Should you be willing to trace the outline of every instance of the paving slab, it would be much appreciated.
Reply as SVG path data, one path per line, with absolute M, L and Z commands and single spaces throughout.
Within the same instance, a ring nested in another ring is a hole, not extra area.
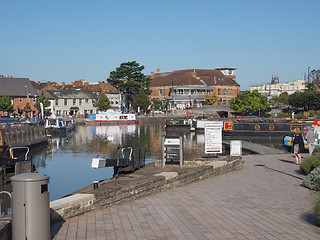
M 209 178 L 176 188 L 117 205 L 93 211 L 67 220 L 55 237 L 55 239 L 169 239 L 291 239 L 320 239 L 320 228 L 312 212 L 312 203 L 317 193 L 301 186 L 304 176 L 295 163 L 294 154 L 278 154 L 276 155 L 252 155 L 244 156 L 245 167 L 241 170 Z

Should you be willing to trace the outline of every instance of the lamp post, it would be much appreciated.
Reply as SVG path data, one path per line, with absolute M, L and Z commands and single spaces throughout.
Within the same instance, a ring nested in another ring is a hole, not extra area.
M 175 79 L 174 77 L 172 80 L 172 88 L 171 89 L 172 93 L 171 91 L 172 99 L 172 104 L 171 108 L 173 108 L 174 103 L 173 92 L 173 83 Z

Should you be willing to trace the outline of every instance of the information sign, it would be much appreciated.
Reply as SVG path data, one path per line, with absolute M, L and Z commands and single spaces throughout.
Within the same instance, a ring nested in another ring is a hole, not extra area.
M 241 156 L 242 154 L 242 142 L 239 140 L 231 140 L 230 143 L 230 156 Z
M 205 154 L 211 154 L 222 153 L 222 123 L 219 122 L 215 123 L 205 124 Z
M 180 137 L 178 136 L 166 136 L 164 141 L 164 145 L 165 161 L 168 162 L 175 162 L 179 163 L 180 161 L 180 144 L 181 146 Z

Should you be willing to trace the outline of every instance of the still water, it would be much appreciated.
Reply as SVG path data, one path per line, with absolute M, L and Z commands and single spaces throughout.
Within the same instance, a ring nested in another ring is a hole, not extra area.
M 145 124 L 113 125 L 94 126 L 90 125 L 77 126 L 75 132 L 65 137 L 51 139 L 51 143 L 49 147 L 40 151 L 32 153 L 33 161 L 39 173 L 48 175 L 50 178 L 49 189 L 51 201 L 67 195 L 86 186 L 91 185 L 93 181 L 112 178 L 113 174 L 113 167 L 94 169 L 91 168 L 91 164 L 92 158 L 99 156 L 105 158 L 114 157 L 119 146 L 146 147 L 146 163 L 152 162 L 156 159 L 161 159 L 161 140 L 164 133 L 162 129 L 163 125 L 160 123 L 144 123 Z M 187 133 L 171 133 L 171 135 L 183 135 L 184 143 L 184 157 L 186 161 L 204 156 L 204 134 L 197 134 L 193 132 Z M 256 138 L 256 142 L 274 147 L 281 147 L 281 139 L 268 137 Z M 5 194 L 0 195 L 1 211 L 1 215 L 10 213 L 10 201 Z M 0 187 L 0 191 L 3 190 L 11 191 L 11 185 Z M 241 140 L 246 140 L 253 141 L 252 137 L 242 137 Z

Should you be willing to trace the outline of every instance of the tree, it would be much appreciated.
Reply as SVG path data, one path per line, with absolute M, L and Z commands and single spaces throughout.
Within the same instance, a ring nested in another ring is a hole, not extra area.
M 319 89 L 320 89 L 320 70 L 315 70 L 315 69 L 311 71 L 310 74 L 310 78 L 312 79 L 312 83 Z
M 157 98 L 153 99 L 152 100 L 152 108 L 155 109 L 161 109 L 161 103 L 159 99 Z
M 0 111 L 7 112 L 9 112 L 13 111 L 13 105 L 12 105 L 10 97 L 8 96 L 8 92 L 5 92 L 3 96 L 0 99 Z
M 206 94 L 204 98 L 206 103 L 209 105 L 213 105 L 216 101 L 217 103 L 218 98 L 215 94 L 211 95 Z
M 305 110 L 314 109 L 320 109 L 320 92 L 309 90 L 310 91 L 302 92 L 296 92 L 290 95 L 289 96 L 289 104 L 295 107 L 300 108 L 304 108 Z
M 280 94 L 277 100 L 278 103 L 282 104 L 287 105 L 289 101 L 289 94 L 286 92 L 284 92 Z
M 264 96 L 257 90 L 253 90 L 252 92 L 248 91 L 246 91 L 240 94 L 232 100 L 231 100 L 230 104 L 230 108 L 234 110 L 243 115 L 251 115 L 255 114 L 256 115 L 260 114 L 260 112 L 264 113 L 265 112 L 269 109 L 269 104 L 267 99 L 268 98 Z
M 40 103 L 44 104 L 43 105 L 43 109 L 45 109 L 45 108 L 50 106 L 50 101 L 45 97 L 43 92 L 41 92 L 41 94 L 36 100 L 36 102 L 34 106 L 40 111 L 41 110 L 41 106 Z
M 149 96 L 145 93 L 143 89 L 140 89 L 138 94 L 135 97 L 132 105 L 133 109 L 137 110 L 138 108 L 139 107 L 144 110 L 146 110 L 150 105 L 150 101 Z
M 111 106 L 109 98 L 103 93 L 102 93 L 99 98 L 97 102 L 94 105 L 98 110 L 103 111 L 111 108 Z
M 149 88 L 151 82 L 151 78 L 146 76 L 142 72 L 145 66 L 141 66 L 135 61 L 130 62 L 121 63 L 119 67 L 114 71 L 110 72 L 110 75 L 107 81 L 121 92 L 125 94 L 129 104 L 133 103 L 133 100 L 138 93 L 141 88 L 148 96 L 151 92 Z

